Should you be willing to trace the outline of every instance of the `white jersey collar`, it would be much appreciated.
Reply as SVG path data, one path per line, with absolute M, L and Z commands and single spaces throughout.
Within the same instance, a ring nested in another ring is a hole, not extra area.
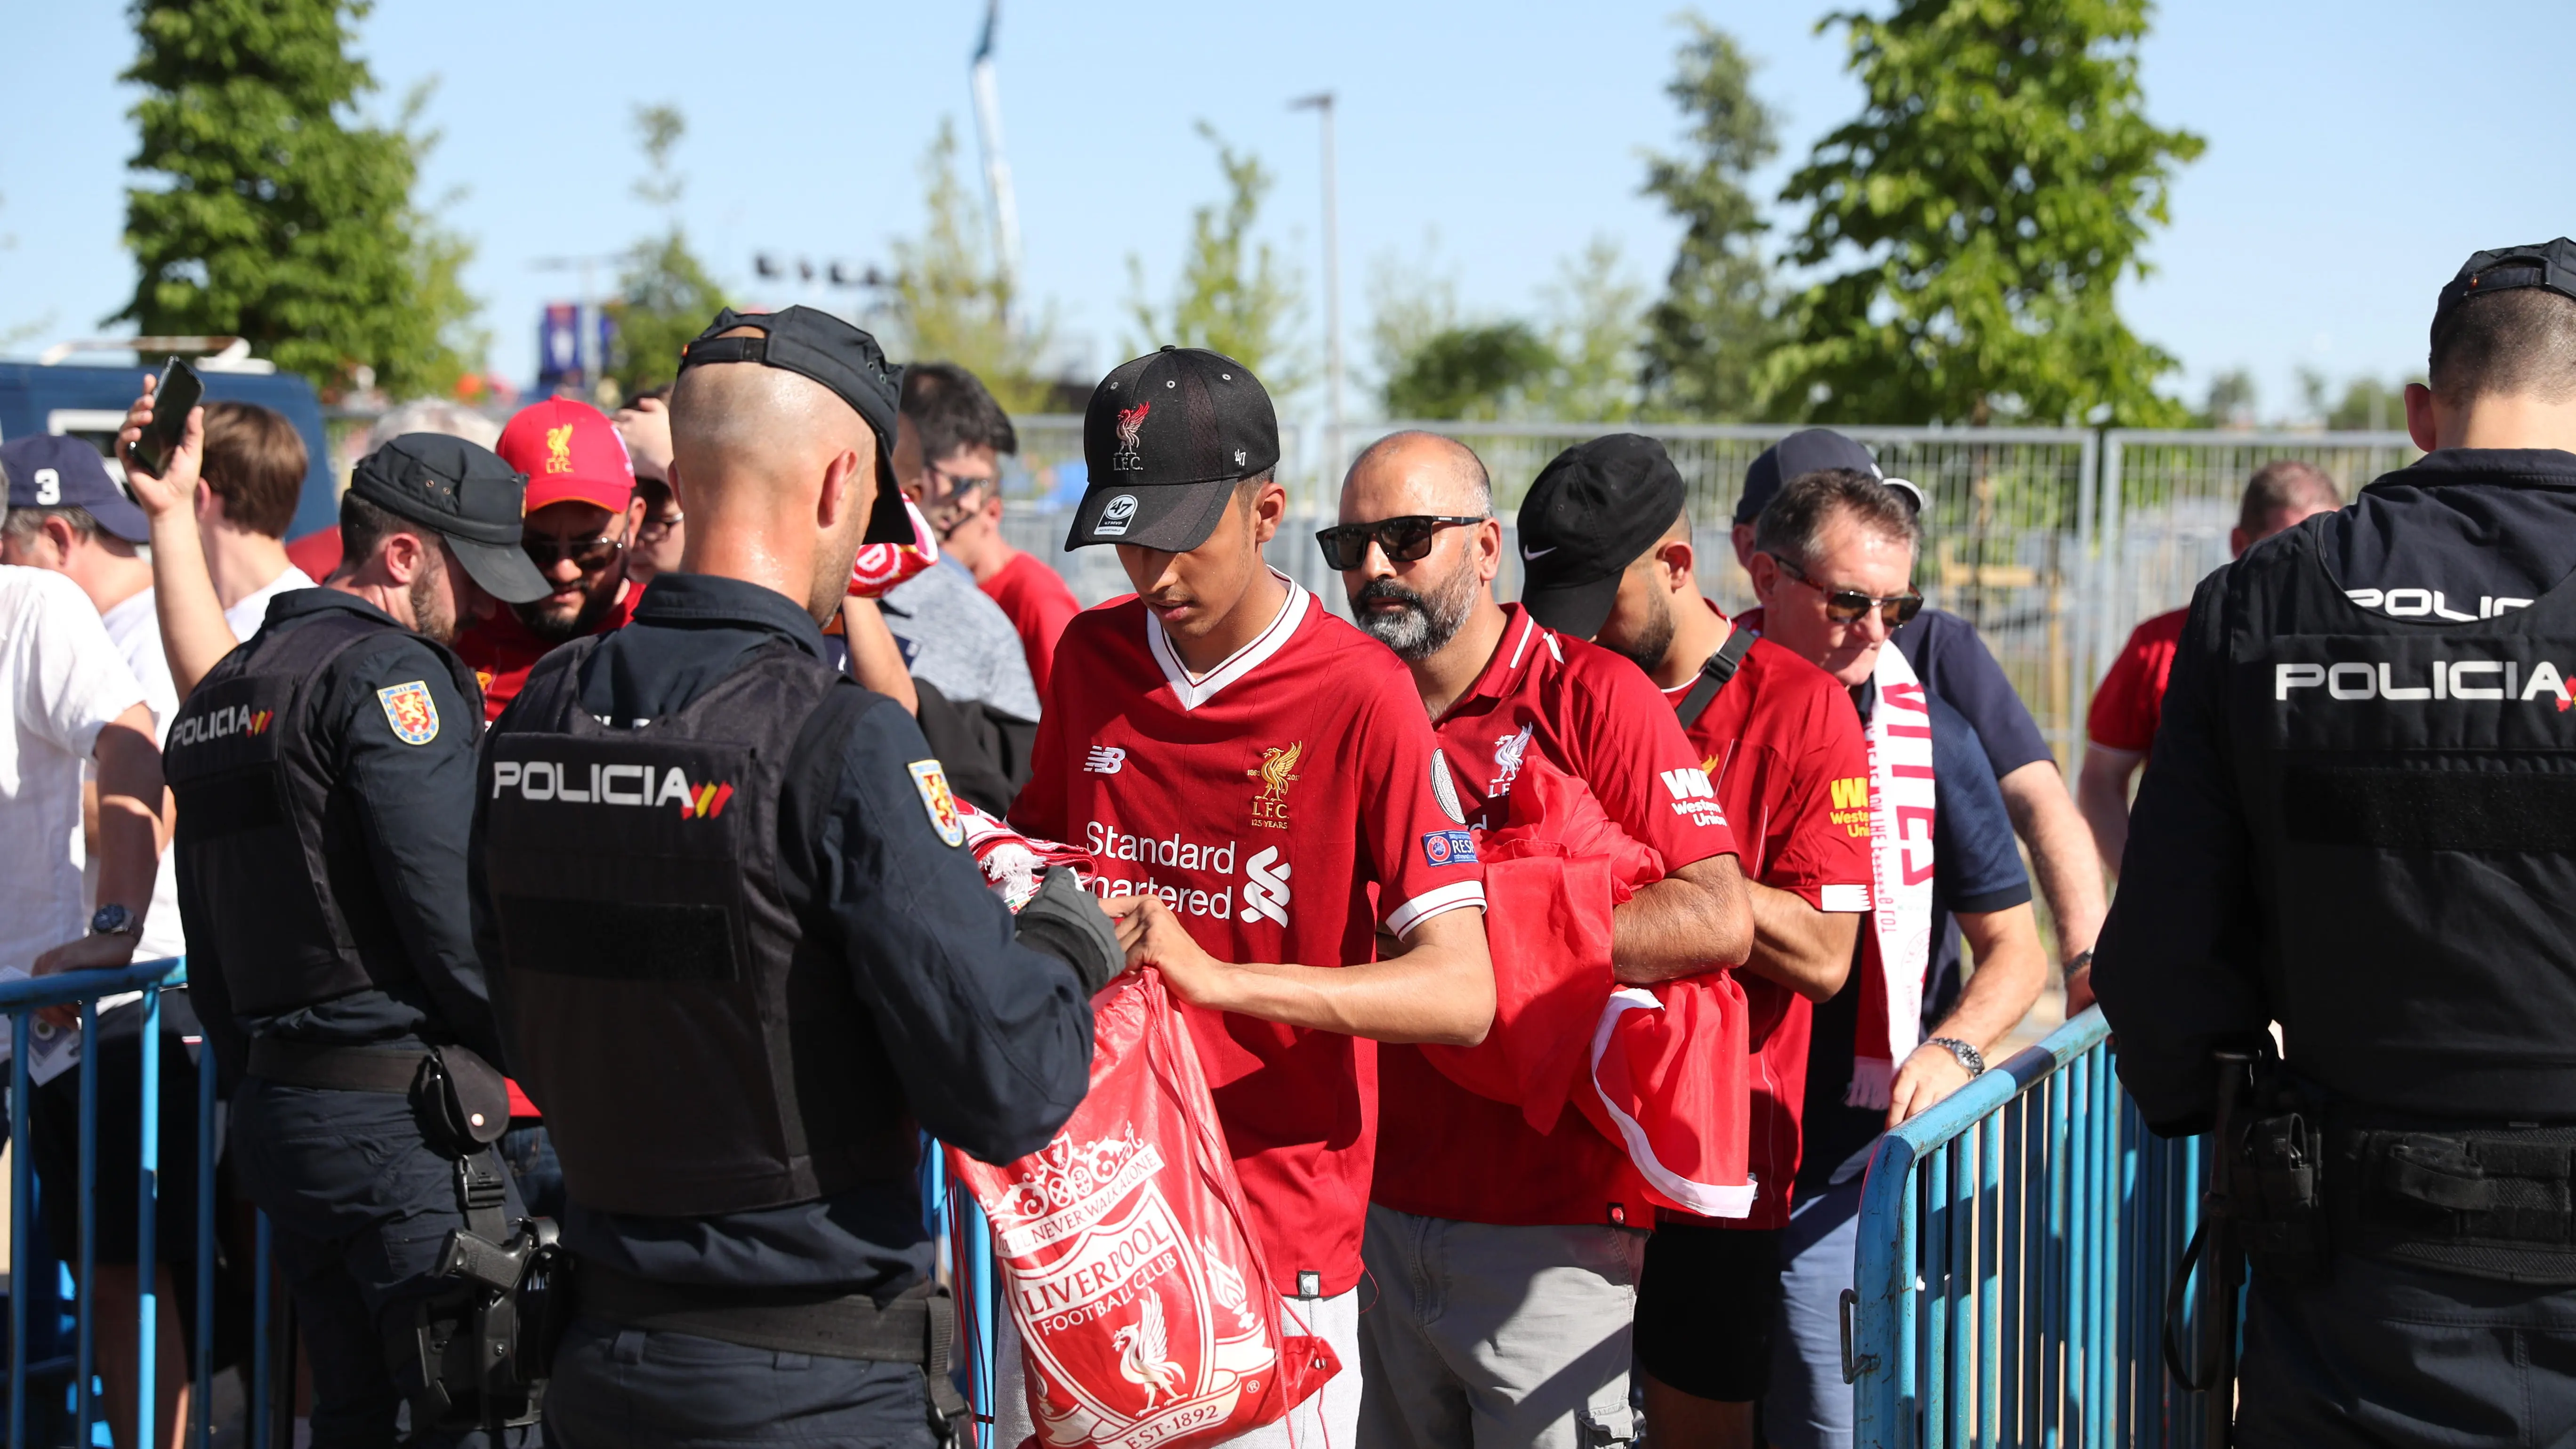
M 1159 619 L 1149 608 L 1145 612 L 1145 625 L 1151 653 L 1170 684 L 1175 697 L 1185 711 L 1195 710 L 1232 682 L 1239 681 L 1276 654 L 1296 632 L 1314 601 L 1311 593 L 1274 568 L 1270 571 L 1285 587 L 1287 596 L 1277 616 L 1262 632 L 1204 676 L 1194 679 L 1173 649 Z

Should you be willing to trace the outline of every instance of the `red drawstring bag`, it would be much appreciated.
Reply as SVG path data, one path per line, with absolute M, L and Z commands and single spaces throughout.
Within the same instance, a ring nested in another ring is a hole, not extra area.
M 1282 1334 L 1271 1282 L 1193 1045 L 1156 971 L 1121 975 L 1094 998 L 1095 1038 L 1089 1094 L 1057 1137 L 1038 1153 L 996 1168 L 949 1149 L 950 1169 L 983 1208 L 994 1227 L 996 1267 L 1023 1345 L 1030 1415 L 1043 1449 L 1148 1445 L 1169 1449 L 1216 1444 L 1282 1418 L 1339 1371 L 1338 1359 L 1322 1338 Z
M 1474 1048 L 1424 1047 L 1424 1054 L 1448 1077 L 1480 1095 L 1519 1106 L 1533 1130 L 1549 1132 L 1568 1099 L 1629 1156 L 1653 1202 L 1709 1217 L 1746 1217 L 1754 1199 L 1749 1174 L 1750 1094 L 1746 997 L 1730 971 L 1712 971 L 1646 988 L 1616 986 L 1610 975 L 1611 909 L 1665 874 L 1659 853 L 1625 833 L 1581 781 L 1531 757 L 1514 785 L 1508 823 L 1478 840 L 1479 855 L 1487 862 L 1487 934 L 1497 979 L 1497 1016 L 1485 1042 Z

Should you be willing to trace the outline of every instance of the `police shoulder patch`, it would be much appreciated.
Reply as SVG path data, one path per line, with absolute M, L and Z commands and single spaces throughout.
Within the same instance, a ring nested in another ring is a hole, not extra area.
M 945 778 L 942 763 L 935 758 L 911 763 L 906 767 L 915 784 L 933 829 L 948 846 L 955 847 L 962 845 L 965 838 L 965 827 L 954 796 Z
M 441 725 L 434 700 L 423 679 L 380 688 L 377 695 L 395 736 L 405 743 L 416 746 L 428 744 L 437 738 Z

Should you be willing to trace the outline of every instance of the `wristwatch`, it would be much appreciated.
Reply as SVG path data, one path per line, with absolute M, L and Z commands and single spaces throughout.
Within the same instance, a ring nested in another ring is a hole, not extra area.
M 1928 1040 L 1924 1045 L 1941 1047 L 1950 1052 L 1963 1068 L 1972 1078 L 1982 1074 L 1987 1068 L 1981 1053 L 1974 1045 L 1958 1039 L 1945 1037 L 1936 1037 Z
M 88 934 L 139 936 L 141 928 L 141 918 L 126 906 L 116 903 L 108 903 L 98 907 L 89 921 Z
M 2063 975 L 2069 977 L 2089 968 L 2094 958 L 2094 951 L 2089 948 L 2077 953 L 2063 963 Z

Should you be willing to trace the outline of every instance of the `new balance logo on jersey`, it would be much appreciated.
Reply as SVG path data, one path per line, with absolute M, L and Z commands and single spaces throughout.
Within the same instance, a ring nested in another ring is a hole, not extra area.
M 1086 772 L 1110 775 L 1120 773 L 1126 758 L 1126 751 L 1121 747 L 1094 746 L 1089 749 L 1084 767 Z
M 1246 884 L 1242 887 L 1243 909 L 1242 914 L 1245 919 L 1266 919 L 1284 928 L 1287 923 L 1286 910 L 1291 896 L 1287 880 L 1292 869 L 1277 847 L 1263 849 L 1245 861 Z
M 1697 766 L 1683 766 L 1661 772 L 1660 779 L 1672 799 L 1674 811 L 1700 826 L 1725 825 L 1723 812 L 1715 797 L 1714 789 L 1705 771 Z
M 525 802 L 562 802 L 657 808 L 676 804 L 683 819 L 719 818 L 735 790 L 729 782 L 690 782 L 678 767 L 661 772 L 654 765 L 590 763 L 585 778 L 579 766 L 539 760 L 527 762 L 495 760 L 493 799 L 510 790 Z

